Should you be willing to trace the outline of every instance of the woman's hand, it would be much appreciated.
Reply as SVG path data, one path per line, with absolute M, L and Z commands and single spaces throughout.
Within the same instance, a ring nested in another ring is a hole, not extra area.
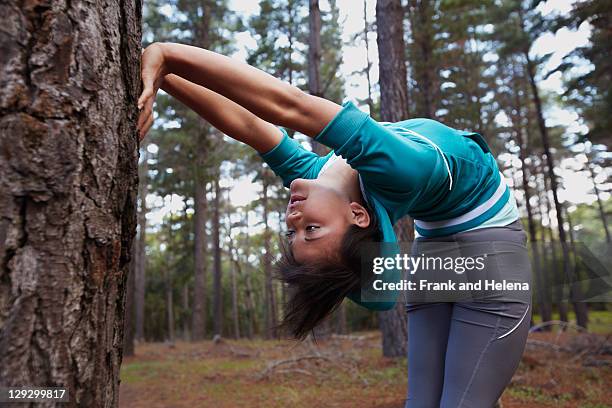
M 143 139 L 153 123 L 153 104 L 158 91 L 162 84 L 167 71 L 164 56 L 161 45 L 157 43 L 153 43 L 145 49 L 142 54 L 141 67 L 141 74 L 143 85 L 143 90 L 138 100 L 138 108 L 140 111 L 137 125 L 139 132 L 139 140 Z

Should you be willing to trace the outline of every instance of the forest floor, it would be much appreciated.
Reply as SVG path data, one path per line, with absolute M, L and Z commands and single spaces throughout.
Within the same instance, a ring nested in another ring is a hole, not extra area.
M 288 340 L 223 340 L 216 343 L 211 342 L 144 343 L 137 345 L 135 356 L 124 358 L 121 370 L 120 407 L 130 408 L 181 407 L 212 407 L 216 408 L 261 407 L 338 407 L 401 408 L 405 397 L 406 385 L 406 358 L 391 359 L 382 357 L 380 333 L 375 332 L 361 332 L 346 336 L 334 336 L 326 340 L 298 344 Z M 503 408 L 560 407 L 600 408 L 612 406 L 612 348 L 609 334 L 578 334 L 569 332 L 531 333 L 523 359 L 511 383 L 502 396 Z

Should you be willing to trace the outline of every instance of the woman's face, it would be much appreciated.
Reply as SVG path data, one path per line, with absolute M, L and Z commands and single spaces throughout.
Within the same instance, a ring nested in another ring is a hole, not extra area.
M 354 215 L 348 197 L 332 187 L 326 185 L 315 179 L 296 179 L 291 183 L 290 188 L 291 195 L 286 214 L 287 235 L 295 260 L 299 263 L 308 263 L 337 256 L 343 236 L 349 226 L 353 223 Z

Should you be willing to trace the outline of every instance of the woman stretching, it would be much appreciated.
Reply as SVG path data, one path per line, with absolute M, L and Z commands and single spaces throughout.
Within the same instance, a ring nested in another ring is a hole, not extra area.
M 291 328 L 295 337 L 302 339 L 347 297 L 366 308 L 385 311 L 394 307 L 394 300 L 366 301 L 360 296 L 361 259 L 359 245 L 369 242 L 396 242 L 392 224 L 407 214 L 414 218 L 419 242 L 503 242 L 515 245 L 509 259 L 505 251 L 488 250 L 501 259 L 496 265 L 498 276 L 511 281 L 530 282 L 530 271 L 525 244 L 526 237 L 519 221 L 516 204 L 483 138 L 476 133 L 456 130 L 430 119 L 411 119 L 395 123 L 377 122 L 349 101 L 342 105 L 311 95 L 256 68 L 211 51 L 181 44 L 155 43 L 145 49 L 142 58 L 143 92 L 138 101 L 140 112 L 138 126 L 141 140 L 153 123 L 153 103 L 159 87 L 178 99 L 223 133 L 254 148 L 291 191 L 286 214 L 287 248 L 279 264 L 280 277 L 293 288 L 283 324 Z M 528 330 L 531 297 L 528 291 L 512 298 L 501 291 L 484 300 L 408 303 L 408 394 L 406 408 L 492 407 L 510 380 L 521 358 Z M 280 126 L 296 130 L 331 148 L 331 153 L 321 157 L 301 147 Z M 382 274 L 382 281 L 397 281 L 397 273 L 389 271 Z

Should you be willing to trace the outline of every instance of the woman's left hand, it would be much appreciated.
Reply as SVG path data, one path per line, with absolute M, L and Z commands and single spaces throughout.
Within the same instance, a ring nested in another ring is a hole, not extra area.
M 153 124 L 153 104 L 158 91 L 163 83 L 165 75 L 167 74 L 162 46 L 157 43 L 153 43 L 145 49 L 142 54 L 141 69 L 141 74 L 143 85 L 143 90 L 138 100 L 138 109 L 140 110 L 137 127 L 139 131 L 139 138 L 141 142 L 144 137 Z

